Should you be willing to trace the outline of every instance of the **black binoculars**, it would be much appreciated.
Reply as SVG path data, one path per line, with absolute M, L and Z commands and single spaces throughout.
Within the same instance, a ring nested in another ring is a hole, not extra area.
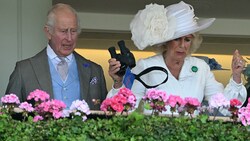
M 134 56 L 130 51 L 125 45 L 125 44 L 124 40 L 120 40 L 119 42 L 118 40 L 118 45 L 120 49 L 120 54 L 117 54 L 116 52 L 116 48 L 114 47 L 113 46 L 108 49 L 110 53 L 111 57 L 112 58 L 116 58 L 117 61 L 120 61 L 121 65 L 120 69 L 117 73 L 117 75 L 121 76 L 125 76 L 124 75 L 128 66 L 131 70 L 136 65 Z

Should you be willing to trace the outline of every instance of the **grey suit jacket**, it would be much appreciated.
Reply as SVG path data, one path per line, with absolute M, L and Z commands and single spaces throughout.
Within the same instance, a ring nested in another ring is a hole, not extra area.
M 8 85 L 6 91 L 6 95 L 11 93 L 15 94 L 19 97 L 20 101 L 25 101 L 30 92 L 34 91 L 35 89 L 39 89 L 45 91 L 50 94 L 50 98 L 52 99 L 54 98 L 52 84 L 50 71 L 49 66 L 47 52 L 46 54 L 46 48 L 34 56 L 30 58 L 17 62 L 14 70 L 10 76 Z M 88 104 L 91 110 L 100 110 L 100 104 L 95 104 L 91 101 L 94 99 L 99 99 L 101 103 L 106 97 L 107 91 L 105 79 L 103 72 L 103 70 L 101 66 L 91 61 L 86 59 L 75 52 L 73 52 L 74 56 L 76 60 L 78 69 L 80 84 L 80 91 L 81 99 L 84 99 Z M 93 78 L 98 81 L 91 82 Z

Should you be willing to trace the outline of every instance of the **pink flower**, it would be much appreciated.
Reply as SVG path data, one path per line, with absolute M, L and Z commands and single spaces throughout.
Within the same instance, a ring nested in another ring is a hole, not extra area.
M 117 95 L 119 95 L 119 96 L 121 99 L 120 103 L 121 102 L 124 104 L 122 105 L 126 105 L 126 109 L 123 109 L 126 111 L 134 109 L 136 104 L 136 98 L 135 96 L 130 89 L 125 88 L 121 88 L 123 89 L 120 89 Z
M 128 99 L 128 103 L 129 103 L 133 106 L 135 106 L 136 102 L 136 97 L 134 95 L 130 95 L 130 97 L 129 95 L 127 101 Z
M 185 105 L 187 111 L 191 116 L 193 114 L 196 109 L 197 111 L 197 109 L 201 104 L 198 100 L 197 98 L 187 97 L 184 99 L 186 104 Z
M 231 99 L 230 102 L 230 108 L 228 109 L 231 113 L 232 114 L 231 118 L 234 119 L 232 120 L 236 122 L 238 118 L 238 112 L 239 108 L 236 106 L 240 106 L 242 104 L 241 101 L 240 101 L 237 99 Z
M 24 102 L 20 104 L 19 107 L 20 108 L 28 112 L 33 112 L 34 110 L 35 109 L 31 106 L 33 105 L 27 102 Z
M 58 111 L 56 110 L 52 112 L 52 114 L 55 119 L 60 119 L 58 118 L 63 117 L 63 112 L 62 111 Z
M 63 115 L 61 116 L 66 117 L 70 117 L 70 115 L 71 111 L 69 110 L 64 109 L 62 113 Z
M 126 97 L 131 96 L 129 95 L 134 95 L 130 89 L 125 88 L 121 88 L 118 93 L 118 94 L 122 94 Z
M 234 106 L 233 107 L 237 106 L 241 106 L 242 102 L 237 99 L 231 99 L 230 102 L 230 106 Z
M 76 110 L 84 114 L 89 115 L 90 114 L 90 110 L 88 105 L 85 100 L 79 101 L 81 100 L 75 100 L 77 101 L 73 101 L 70 107 L 70 109 L 71 111 Z
M 82 121 L 85 121 L 87 118 L 87 116 L 82 116 Z
M 187 97 L 184 99 L 186 103 L 187 104 L 197 107 L 201 105 L 201 104 L 198 100 L 197 98 Z
M 49 100 L 50 97 L 49 94 L 44 91 L 37 89 L 35 90 L 28 95 L 27 100 L 29 100 L 33 99 L 37 102 L 42 102 L 48 100 Z
M 116 101 L 122 104 L 126 104 L 127 102 L 127 98 L 122 95 L 122 94 L 119 93 L 113 97 L 114 101 Z
M 108 111 L 108 109 L 111 104 L 111 102 L 112 98 L 106 98 L 102 103 L 100 107 L 101 110 L 104 111 Z
M 1 102 L 4 104 L 19 104 L 20 102 L 19 98 L 14 94 L 9 94 L 7 95 L 6 95 L 1 98 Z
M 120 112 L 126 111 L 126 112 L 135 108 L 136 101 L 136 97 L 135 96 L 132 92 L 132 91 L 126 88 L 121 88 L 117 94 L 111 98 L 108 98 L 103 101 L 100 108 L 103 111 Z
M 45 117 L 50 116 L 55 117 L 53 118 L 57 119 L 61 117 L 63 117 L 63 109 L 67 107 L 66 106 L 62 101 L 56 100 L 51 100 L 49 101 L 43 102 L 37 106 L 36 110 L 37 110 L 40 115 L 44 115 Z
M 150 109 L 154 110 L 152 112 L 154 113 L 155 111 L 155 114 L 159 112 L 165 111 L 167 110 L 166 107 L 168 99 L 168 97 L 165 91 L 154 89 L 149 89 L 146 94 L 142 99 L 146 102 L 146 107 L 150 106 Z
M 148 98 L 153 100 L 157 100 L 165 102 L 167 102 L 168 98 L 168 97 L 165 91 L 163 91 L 155 89 L 149 89 L 144 97 L 144 100 L 146 98 L 147 99 Z
M 230 103 L 230 101 L 225 98 L 224 94 L 220 93 L 216 93 L 218 94 L 213 95 L 209 101 L 209 106 L 213 108 L 225 107 L 229 107 Z
M 101 106 L 101 110 L 104 111 L 118 112 L 122 112 L 124 109 L 122 108 L 124 108 L 122 103 L 118 101 L 112 97 L 112 98 L 105 99 L 102 104 Z
M 37 115 L 33 118 L 33 122 L 37 122 L 38 121 L 43 120 L 43 117 L 39 115 Z
M 143 99 L 160 100 L 159 101 L 167 102 L 168 98 L 168 97 L 165 91 L 153 89 L 149 89 Z
M 183 106 L 185 105 L 185 101 L 179 96 L 174 95 L 170 95 L 167 101 L 168 105 L 170 105 L 170 107 Z
M 111 107 L 114 111 L 121 112 L 125 109 L 124 108 L 123 104 L 117 101 L 116 102 L 113 98 L 112 102 Z
M 238 111 L 238 116 L 244 126 L 246 126 L 250 125 L 250 104 L 248 103 L 249 104 L 245 107 L 240 108 Z
M 69 114 L 73 115 L 82 116 L 83 121 L 84 121 L 88 118 L 85 116 L 90 114 L 90 110 L 88 104 L 84 101 L 86 100 L 79 101 L 81 100 L 75 100 L 77 101 L 73 101 L 70 107 Z

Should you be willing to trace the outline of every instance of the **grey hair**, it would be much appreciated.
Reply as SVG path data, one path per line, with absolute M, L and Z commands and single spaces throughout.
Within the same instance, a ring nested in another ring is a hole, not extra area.
M 199 48 L 201 44 L 203 39 L 202 37 L 203 36 L 198 33 L 200 32 L 197 32 L 192 34 L 194 37 L 194 38 L 191 45 L 189 52 L 189 55 L 193 53 Z M 166 52 L 168 48 L 167 46 L 167 42 L 166 42 L 164 43 L 163 43 L 155 45 L 157 50 L 156 51 L 156 52 L 161 53 Z
M 58 9 L 64 9 L 64 8 L 68 9 L 76 15 L 77 21 L 77 33 L 80 34 L 81 32 L 80 20 L 78 15 L 75 9 L 71 7 L 72 6 L 65 4 L 59 3 L 55 5 L 48 11 L 47 16 L 47 20 L 46 24 L 48 27 L 50 32 L 54 31 L 53 30 L 52 27 L 54 27 L 55 23 L 55 16 L 56 16 L 55 14 Z

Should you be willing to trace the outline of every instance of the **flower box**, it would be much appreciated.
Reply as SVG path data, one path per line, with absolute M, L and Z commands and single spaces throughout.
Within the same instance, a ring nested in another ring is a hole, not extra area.
M 188 98 L 182 99 L 177 96 L 168 96 L 161 91 L 153 90 L 149 91 L 143 98 L 146 103 L 146 108 L 158 113 L 147 115 L 140 113 L 140 108 L 134 111 L 136 99 L 130 91 L 122 88 L 118 95 L 103 102 L 101 108 L 104 111 L 90 111 L 86 102 L 78 100 L 74 101 L 68 110 L 63 110 L 64 104 L 58 101 L 49 100 L 48 95 L 40 90 L 32 92 L 30 98 L 35 101 L 34 108 L 30 104 L 25 102 L 21 103 L 15 95 L 7 95 L 1 98 L 3 105 L 0 109 L 0 140 L 35 140 L 39 141 L 48 140 L 82 140 L 95 141 L 104 140 L 111 141 L 115 140 L 120 141 L 132 141 L 173 140 L 246 140 L 250 140 L 249 131 L 250 125 L 248 117 L 250 106 L 240 108 L 236 107 L 241 104 L 237 99 L 230 100 L 230 102 L 224 99 L 222 94 L 215 95 L 213 102 L 209 103 L 213 108 L 222 107 L 228 107 L 233 116 L 227 117 L 223 117 L 209 116 L 203 113 L 203 109 L 195 98 Z M 163 111 L 166 111 L 165 106 L 170 106 L 171 112 L 179 112 L 178 116 L 171 114 L 163 114 Z M 201 114 L 194 115 L 194 110 L 200 110 Z M 186 115 L 181 113 L 186 112 Z

